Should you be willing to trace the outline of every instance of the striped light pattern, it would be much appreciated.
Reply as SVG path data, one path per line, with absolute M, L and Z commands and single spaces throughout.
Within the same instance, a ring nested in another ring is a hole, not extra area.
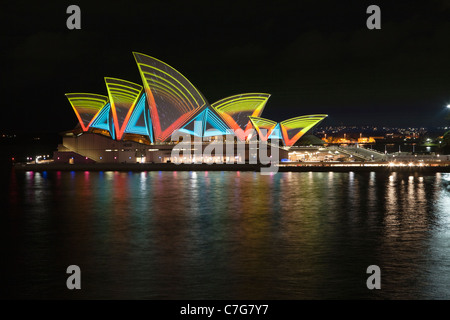
M 271 134 L 270 134 L 268 139 L 275 139 L 282 140 L 281 132 L 280 127 L 280 123 L 278 123 L 272 131 Z
M 324 114 L 318 114 L 316 115 L 307 115 L 293 118 L 280 122 L 281 133 L 285 146 L 290 147 L 296 143 L 304 134 L 328 116 Z
M 155 58 L 139 53 L 133 53 L 138 66 L 144 86 L 151 115 L 154 132 L 154 137 L 156 142 L 163 142 L 170 139 L 171 134 L 176 130 L 181 128 L 190 120 L 197 116 L 205 107 L 207 103 L 202 94 L 193 86 L 191 82 L 175 69 L 163 62 Z
M 324 114 L 319 114 L 317 115 L 307 115 L 293 118 L 277 123 L 271 120 L 259 117 L 254 117 L 250 116 L 249 118 L 258 133 L 260 140 L 265 141 L 269 139 L 282 139 L 285 146 L 290 147 L 294 145 L 304 134 L 328 116 Z
M 251 122 L 257 131 L 260 139 L 262 141 L 267 141 L 271 135 L 273 131 L 277 125 L 277 122 L 267 119 L 259 117 L 255 117 L 251 116 L 249 118 Z
M 206 110 L 205 111 L 205 118 L 204 123 L 205 121 L 204 130 L 204 136 L 206 137 L 211 136 L 226 135 L 230 131 L 228 126 L 224 122 L 214 109 L 210 107 Z
M 202 136 L 206 137 L 213 136 L 226 135 L 229 128 L 228 127 L 212 108 L 208 107 L 207 108 L 181 128 L 180 131 L 193 135 L 198 136 Z M 202 126 L 198 133 L 195 130 L 195 121 L 201 122 Z
M 185 125 L 181 128 L 179 130 L 180 132 L 187 133 L 194 136 L 201 137 L 203 137 L 205 116 L 206 110 L 205 110 L 196 116 Z
M 149 110 L 146 104 L 146 96 L 144 92 L 141 96 L 129 120 L 126 128 L 125 133 L 130 133 L 144 135 L 149 137 L 150 142 L 153 142 L 153 137 L 151 121 Z
M 109 102 L 100 110 L 100 111 L 93 121 L 90 127 L 92 128 L 96 128 L 109 131 L 110 135 L 112 139 L 115 139 L 115 135 L 113 122 L 111 116 L 111 106 Z
M 67 93 L 66 95 L 78 119 L 83 131 L 88 131 L 88 130 L 92 123 L 99 113 L 101 109 L 105 106 L 109 97 L 101 95 L 88 93 Z
M 235 95 L 223 99 L 216 102 L 211 105 L 215 110 L 223 119 L 228 126 L 235 131 L 236 136 L 242 141 L 246 140 L 250 133 L 248 130 L 252 128 L 252 125 L 249 119 L 249 116 L 256 117 L 260 116 L 270 96 L 269 94 L 261 93 L 247 93 L 245 94 Z
M 142 92 L 142 86 L 128 81 L 114 78 L 107 78 L 105 80 L 111 106 L 111 114 L 114 124 L 115 135 L 117 140 L 121 140 L 130 118 L 133 112 L 139 97 Z

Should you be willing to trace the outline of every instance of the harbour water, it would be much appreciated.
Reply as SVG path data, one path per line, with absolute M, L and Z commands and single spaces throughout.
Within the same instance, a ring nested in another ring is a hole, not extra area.
M 1 298 L 56 299 L 450 299 L 450 173 L 425 174 L 369 172 L 286 172 L 265 176 L 255 172 L 58 172 L 18 172 L 3 170 L 1 174 L 0 244 Z M 77 264 L 81 269 L 82 289 L 73 291 L 66 289 L 66 267 Z M 368 290 L 366 268 L 377 264 L 381 270 L 381 290 Z

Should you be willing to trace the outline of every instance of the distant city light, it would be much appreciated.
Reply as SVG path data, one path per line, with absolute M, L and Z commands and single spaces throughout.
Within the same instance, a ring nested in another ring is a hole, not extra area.
M 446 106 L 448 107 L 446 108 L 450 109 L 450 104 Z

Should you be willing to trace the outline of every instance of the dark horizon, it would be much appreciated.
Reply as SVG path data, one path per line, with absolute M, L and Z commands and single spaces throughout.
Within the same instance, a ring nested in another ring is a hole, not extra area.
M 29 132 L 59 132 L 72 129 L 78 122 L 64 94 L 70 92 L 88 92 L 106 94 L 104 79 L 108 75 L 142 84 L 132 51 L 141 52 L 162 60 L 181 72 L 199 89 L 210 103 L 231 95 L 248 92 L 266 92 L 272 94 L 261 117 L 278 121 L 304 114 L 325 113 L 330 116 L 320 125 L 366 125 L 408 127 L 435 127 L 448 125 L 446 105 L 450 103 L 450 71 L 448 35 L 450 31 L 450 5 L 445 0 L 424 3 L 365 1 L 345 5 L 337 1 L 304 1 L 300 3 L 279 2 L 266 6 L 250 2 L 231 4 L 223 2 L 126 3 L 111 2 L 97 3 L 77 2 L 81 9 L 81 30 L 67 30 L 66 25 L 66 7 L 72 3 L 44 4 L 31 3 L 22 7 L 12 3 L 4 5 L 1 15 L 2 40 L 6 43 L 1 49 L 3 105 L 8 107 L 9 114 L 0 120 L 0 131 Z M 366 29 L 367 8 L 371 3 L 381 7 L 381 30 Z

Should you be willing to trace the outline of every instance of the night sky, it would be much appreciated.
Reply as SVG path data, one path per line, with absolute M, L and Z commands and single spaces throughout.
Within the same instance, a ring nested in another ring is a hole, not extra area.
M 70 92 L 89 92 L 107 95 L 104 76 L 121 78 L 142 84 L 132 52 L 137 51 L 161 59 L 185 75 L 204 95 L 210 103 L 230 95 L 248 92 L 266 92 L 272 94 L 262 116 L 277 121 L 296 116 L 314 113 L 328 113 L 329 117 L 323 125 L 438 126 L 445 124 L 445 107 L 450 101 L 450 1 L 358 1 L 256 1 L 104 1 L 76 2 L 58 1 L 51 5 L 40 1 L 2 3 L 0 17 L 1 51 L 1 104 L 0 131 L 29 132 L 39 131 L 56 132 L 72 129 L 78 121 L 64 94 Z M 81 30 L 68 30 L 66 26 L 66 7 L 75 3 L 81 7 Z M 366 9 L 371 3 L 381 7 L 381 30 L 368 30 Z

